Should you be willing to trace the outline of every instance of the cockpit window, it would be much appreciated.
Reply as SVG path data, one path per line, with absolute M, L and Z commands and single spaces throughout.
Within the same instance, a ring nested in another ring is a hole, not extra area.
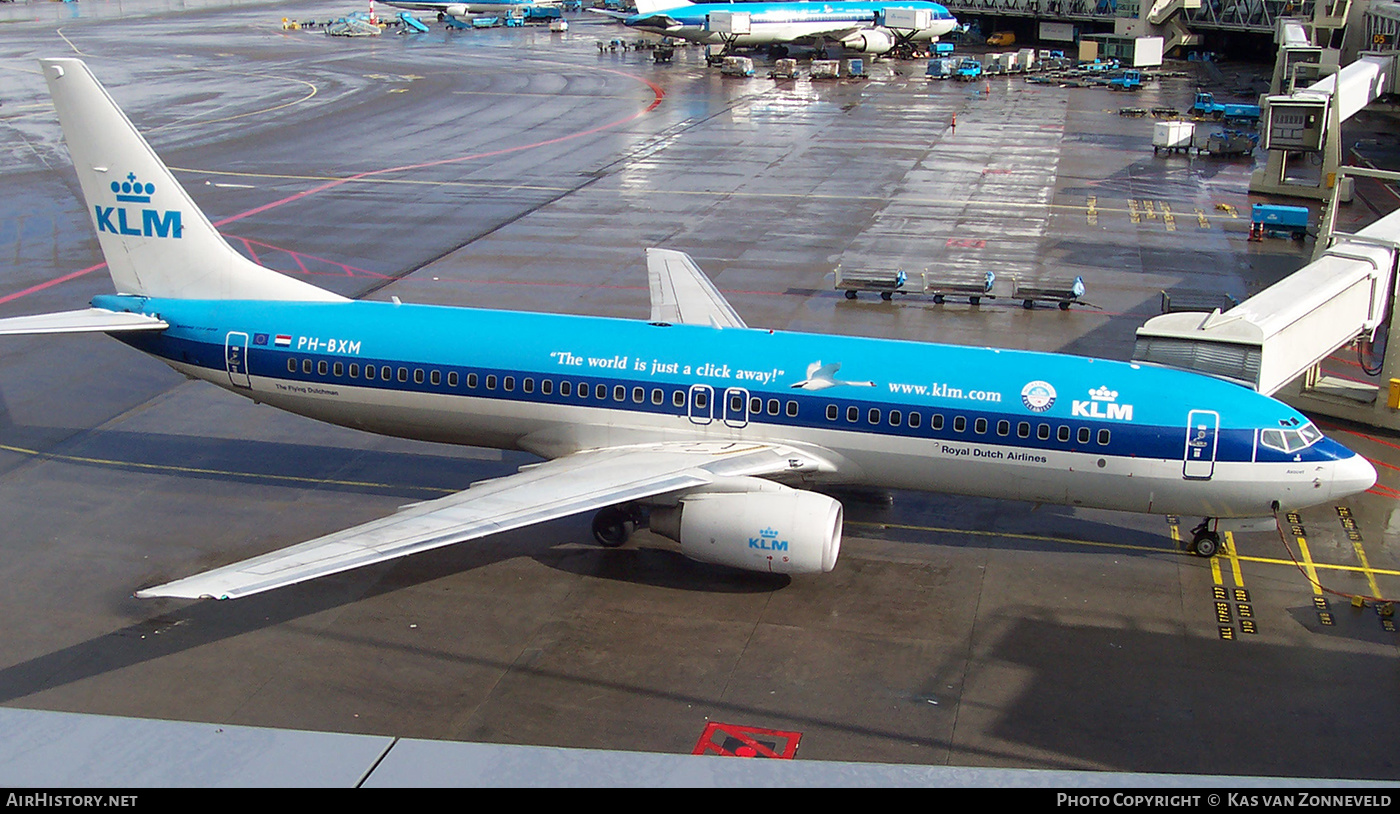
M 1259 440 L 1261 445 L 1286 453 L 1296 452 L 1312 445 L 1322 438 L 1322 434 L 1311 422 L 1297 429 L 1273 430 L 1264 430 L 1260 432 Z

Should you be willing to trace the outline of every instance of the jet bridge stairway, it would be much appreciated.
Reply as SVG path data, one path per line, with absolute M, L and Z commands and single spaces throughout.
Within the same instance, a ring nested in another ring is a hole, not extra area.
M 1300 409 L 1400 431 L 1400 342 L 1387 342 L 1396 305 L 1396 264 L 1400 249 L 1400 211 L 1354 234 L 1333 233 L 1319 237 L 1321 250 L 1311 264 L 1227 311 L 1170 313 L 1153 318 L 1138 329 L 1133 359 L 1227 378 L 1283 400 Z M 1384 349 L 1377 383 L 1323 375 L 1320 363 L 1336 351 L 1359 340 L 1364 348 Z

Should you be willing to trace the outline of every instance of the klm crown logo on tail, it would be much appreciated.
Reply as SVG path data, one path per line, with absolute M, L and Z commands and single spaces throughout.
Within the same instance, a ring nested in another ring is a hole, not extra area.
M 125 236 L 179 239 L 182 235 L 181 213 L 177 210 L 162 211 L 148 207 L 141 208 L 124 206 L 119 204 L 150 204 L 156 188 L 153 183 L 143 183 L 138 181 L 134 173 L 128 173 L 126 180 L 121 182 L 113 181 L 110 186 L 119 205 L 115 206 L 94 205 L 97 231 Z

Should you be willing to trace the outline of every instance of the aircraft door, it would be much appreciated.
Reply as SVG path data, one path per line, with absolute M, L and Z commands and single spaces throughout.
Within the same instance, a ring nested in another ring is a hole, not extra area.
M 249 334 L 241 332 L 229 332 L 226 337 L 225 355 L 226 369 L 232 385 L 236 387 L 251 388 L 247 359 Z
M 737 428 L 745 427 L 748 422 L 749 391 L 743 388 L 728 388 L 725 392 L 725 399 L 723 407 L 723 415 L 725 424 L 730 427 Z
M 1192 410 L 1188 416 L 1186 441 L 1184 453 L 1183 474 L 1184 479 L 1208 480 L 1212 477 L 1216 459 L 1218 440 L 1219 414 L 1214 411 Z
M 709 385 L 697 384 L 690 387 L 688 398 L 688 415 L 692 423 L 704 425 L 710 423 L 713 419 L 713 390 Z

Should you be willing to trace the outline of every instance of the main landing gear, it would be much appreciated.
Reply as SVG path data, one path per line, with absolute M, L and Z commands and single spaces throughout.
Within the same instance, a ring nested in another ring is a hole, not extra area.
M 592 532 L 596 541 L 604 547 L 618 547 L 624 545 L 635 531 L 639 520 L 638 512 L 628 506 L 612 506 L 600 510 L 595 516 L 592 522 Z
M 1217 530 L 1218 524 L 1218 519 L 1208 518 L 1203 518 L 1202 522 L 1192 529 L 1193 538 L 1190 550 L 1199 556 L 1208 558 L 1217 554 L 1220 546 L 1220 538 Z

